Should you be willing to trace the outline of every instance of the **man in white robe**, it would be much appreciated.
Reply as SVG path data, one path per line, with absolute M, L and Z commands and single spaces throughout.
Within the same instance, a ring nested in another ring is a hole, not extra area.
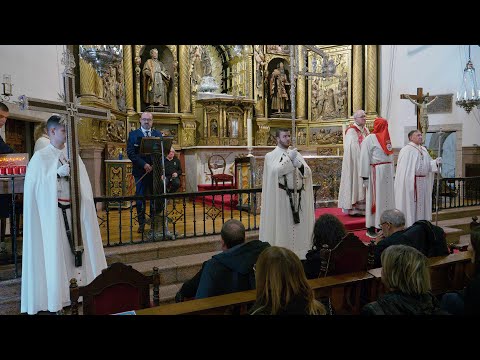
M 344 150 L 338 201 L 338 207 L 342 209 L 343 213 L 351 215 L 365 215 L 365 192 L 359 172 L 360 164 L 360 152 L 363 139 L 369 134 L 369 129 L 365 126 L 366 120 L 366 115 L 364 110 L 357 110 L 354 114 L 354 123 L 349 126 L 346 130 L 344 140 Z
M 289 149 L 291 139 L 290 130 L 286 129 L 276 129 L 277 147 L 272 151 L 266 154 L 264 163 L 262 189 L 260 226 L 259 233 L 260 240 L 268 242 L 272 245 L 285 247 L 293 251 L 300 259 L 304 259 L 307 252 L 311 247 L 311 240 L 315 220 L 312 175 L 311 170 L 303 158 L 296 149 Z M 297 200 L 294 209 L 292 209 L 292 201 L 294 205 L 294 171 L 296 175 Z
M 421 145 L 423 141 L 422 133 L 418 130 L 414 130 L 407 134 L 410 142 L 401 149 L 398 156 L 394 187 L 396 208 L 405 214 L 406 221 L 405 226 L 408 227 L 418 220 L 432 220 L 432 194 L 434 177 L 433 173 L 438 171 L 438 165 L 441 164 L 441 157 L 432 160 L 426 148 Z
M 382 118 L 376 118 L 374 122 L 374 128 L 372 133 L 366 137 L 362 143 L 360 157 L 360 175 L 363 179 L 367 191 L 366 196 L 366 208 L 365 212 L 367 232 L 367 237 L 376 238 L 376 228 L 380 231 L 380 216 L 386 210 L 395 209 L 394 184 L 394 173 L 393 152 L 389 133 L 387 120 Z
M 65 158 L 64 145 L 66 138 L 65 126 L 60 116 L 52 115 L 47 122 L 47 128 L 51 144 L 35 152 L 27 168 L 24 186 L 24 214 L 21 301 L 21 313 L 35 314 L 40 311 L 60 312 L 66 306 L 70 305 L 69 286 L 70 279 L 75 277 L 80 286 L 87 285 L 107 267 L 102 241 L 95 209 L 91 185 L 83 161 L 78 157 L 80 188 L 80 219 L 83 244 L 82 266 L 75 267 L 73 253 L 67 236 L 63 213 L 58 204 L 68 205 L 70 201 L 69 177 L 70 171 L 68 162 Z M 71 218 L 70 209 L 66 209 L 66 214 L 71 230 Z

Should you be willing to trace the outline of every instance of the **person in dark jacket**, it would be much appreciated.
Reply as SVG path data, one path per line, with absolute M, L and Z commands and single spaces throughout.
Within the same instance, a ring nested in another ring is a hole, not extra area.
M 319 301 L 315 299 L 314 293 L 308 282 L 304 272 L 302 264 L 298 256 L 292 251 L 286 248 L 277 246 L 271 246 L 261 253 L 256 264 L 256 301 L 249 313 L 252 315 L 326 315 L 326 310 L 323 304 Z
M 401 244 L 414 247 L 428 257 L 448 255 L 449 253 L 445 234 L 442 228 L 437 226 L 426 220 L 418 220 L 411 226 L 405 229 L 405 216 L 400 210 L 396 209 L 384 211 L 380 217 L 382 233 L 385 238 L 381 240 L 375 245 L 374 258 L 375 267 L 382 267 L 380 259 L 382 253 L 388 246 Z
M 255 289 L 255 276 L 253 267 L 258 257 L 262 251 L 271 245 L 267 242 L 256 240 L 245 242 L 245 227 L 241 222 L 235 219 L 230 219 L 224 223 L 221 232 L 221 238 L 222 252 L 214 256 L 209 260 L 203 263 L 202 268 L 192 279 L 184 283 L 182 287 L 176 296 L 176 302 L 181 301 L 186 298 L 203 298 L 225 294 L 240 291 Z
M 180 161 L 175 155 L 175 151 L 172 146 L 164 160 L 165 170 L 166 184 L 166 188 L 168 193 L 172 193 L 177 192 L 180 186 L 180 175 L 182 174 L 182 170 Z
M 152 166 L 153 162 L 151 155 L 144 155 L 140 153 L 140 148 L 142 137 L 162 137 L 162 134 L 158 130 L 152 129 L 153 121 L 153 115 L 149 112 L 143 112 L 141 115 L 140 122 L 141 126 L 139 129 L 133 130 L 129 133 L 127 144 L 127 154 L 132 163 L 132 174 L 134 177 L 136 185 L 136 195 L 149 195 L 153 194 L 153 170 Z M 145 214 L 145 202 L 142 200 L 136 200 L 137 213 L 139 226 L 137 232 L 143 234 L 146 221 Z M 154 214 L 154 202 L 150 200 L 150 215 Z M 157 211 L 163 210 L 163 201 L 159 201 Z M 163 185 L 162 183 L 161 189 L 163 189 Z
M 322 245 L 327 244 L 330 249 L 334 249 L 340 241 L 344 238 L 347 233 L 346 229 L 342 222 L 335 216 L 330 214 L 324 214 L 317 219 L 314 226 L 313 235 L 313 241 L 312 249 L 307 252 L 306 258 L 303 262 L 305 273 L 308 279 L 318 278 L 320 271 L 321 264 L 320 251 L 322 249 Z
M 453 315 L 480 315 L 480 228 L 476 228 L 471 232 L 472 260 L 475 266 L 474 271 L 474 275 L 473 277 L 465 288 L 456 292 L 449 292 L 443 295 L 441 301 L 441 308 Z
M 376 301 L 365 305 L 362 310 L 362 315 L 445 315 L 449 313 L 441 310 L 439 302 L 431 292 L 431 287 L 430 276 L 426 256 L 413 247 L 404 245 L 391 245 L 381 254 L 381 261 L 383 265 L 381 278 L 387 292 Z

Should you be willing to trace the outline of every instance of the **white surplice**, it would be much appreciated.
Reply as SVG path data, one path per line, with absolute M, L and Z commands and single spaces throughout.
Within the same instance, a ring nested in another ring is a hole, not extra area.
M 366 197 L 366 208 L 365 212 L 366 222 L 366 227 L 379 227 L 380 221 L 380 217 L 383 211 L 391 209 L 395 209 L 394 182 L 394 173 L 393 154 L 387 155 L 381 147 L 375 134 L 371 134 L 366 137 L 362 143 L 360 159 L 360 176 L 369 179 Z M 375 201 L 375 213 L 372 213 L 372 206 Z
M 398 156 L 394 187 L 396 208 L 400 210 L 404 213 L 406 220 L 406 228 L 418 220 L 432 220 L 432 194 L 434 177 L 433 173 L 437 172 L 438 168 L 435 160 L 432 160 L 425 147 L 410 142 L 401 149 Z
M 360 154 L 361 146 L 359 142 L 359 137 L 356 130 L 350 127 L 346 132 L 344 142 L 344 150 L 340 183 L 338 201 L 338 207 L 343 209 L 344 213 L 350 213 L 354 210 L 359 210 L 363 212 L 365 193 L 362 180 L 359 175 L 360 159 Z M 362 129 L 354 123 L 353 126 L 360 130 L 365 138 L 370 132 L 366 126 Z M 355 203 L 359 205 L 359 209 L 356 209 Z
M 58 207 L 58 198 L 65 198 L 65 189 L 64 178 L 57 178 L 57 169 L 61 164 L 59 159 L 64 158 L 64 151 L 58 149 L 51 145 L 35 152 L 27 167 L 24 186 L 24 216 L 21 293 L 21 313 L 35 314 L 39 311 L 47 311 L 55 312 L 70 304 L 69 289 L 69 282 L 72 277 L 77 278 L 77 282 L 80 286 L 87 285 L 107 267 L 102 241 L 94 204 L 91 184 L 83 162 L 78 156 L 78 164 L 80 184 L 80 215 L 81 231 L 84 249 L 81 267 L 75 267 L 74 260 L 66 234 L 62 211 Z
M 311 248 L 313 227 L 315 220 L 312 176 L 311 169 L 299 153 L 297 157 L 304 166 L 304 175 L 297 169 L 293 165 L 285 150 L 277 146 L 274 150 L 266 154 L 264 163 L 262 189 L 261 210 L 259 236 L 260 240 L 268 242 L 272 245 L 286 247 L 294 252 L 303 260 L 307 252 Z M 278 187 L 279 183 L 284 184 L 283 174 L 287 176 L 287 188 L 293 189 L 293 171 L 297 172 L 297 190 L 302 186 L 299 215 L 301 222 L 295 225 L 289 198 L 286 191 Z

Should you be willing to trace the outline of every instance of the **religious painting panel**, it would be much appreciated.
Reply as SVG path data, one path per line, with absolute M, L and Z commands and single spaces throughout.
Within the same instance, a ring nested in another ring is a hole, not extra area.
M 273 54 L 286 55 L 290 54 L 290 49 L 289 45 L 266 45 L 268 53 Z
M 308 128 L 306 127 L 297 127 L 296 130 L 296 144 L 300 146 L 303 145 L 307 145 L 308 133 Z
M 320 145 L 326 145 L 343 144 L 343 136 L 342 129 L 341 125 L 336 125 L 332 126 L 310 127 L 309 136 L 309 146 Z
M 309 106 L 309 119 L 312 121 L 329 121 L 348 118 L 351 113 L 351 68 L 352 46 L 329 46 L 323 47 L 319 46 L 322 55 L 308 50 L 308 66 L 309 72 L 316 74 L 309 77 L 308 84 L 310 97 Z

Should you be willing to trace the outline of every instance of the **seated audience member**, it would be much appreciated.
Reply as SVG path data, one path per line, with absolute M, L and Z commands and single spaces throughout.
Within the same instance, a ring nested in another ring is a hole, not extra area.
M 182 172 L 180 161 L 175 155 L 175 151 L 173 147 L 171 147 L 170 152 L 165 157 L 164 161 L 165 167 L 166 187 L 168 193 L 172 193 L 177 192 L 180 186 L 180 176 Z
M 473 230 L 471 234 L 472 256 L 472 261 L 475 265 L 473 277 L 464 289 L 456 292 L 451 292 L 444 294 L 441 300 L 441 308 L 453 315 L 480 315 L 480 235 L 480 229 L 478 228 Z
M 379 297 L 377 301 L 365 305 L 362 310 L 362 315 L 444 315 L 449 314 L 440 309 L 439 302 L 431 292 L 430 276 L 426 256 L 416 249 L 410 246 L 402 245 L 391 245 L 381 254 L 381 261 L 383 265 L 381 279 L 386 289 L 387 293 Z
M 183 298 L 203 298 L 225 294 L 240 291 L 255 289 L 255 275 L 253 271 L 253 267 L 260 253 L 266 248 L 271 245 L 267 242 L 263 242 L 259 240 L 254 240 L 245 242 L 245 227 L 241 222 L 235 219 L 230 219 L 224 223 L 221 232 L 221 240 L 222 252 L 214 256 L 203 264 L 201 270 L 190 280 L 184 283 L 182 287 L 176 296 L 176 301 L 182 301 Z
M 320 271 L 321 261 L 320 252 L 323 244 L 327 244 L 330 249 L 334 249 L 337 245 L 347 233 L 346 229 L 342 222 L 335 216 L 330 214 L 324 214 L 317 219 L 314 225 L 313 234 L 313 241 L 312 249 L 307 252 L 306 256 L 306 260 L 302 261 L 307 279 L 318 278 Z
M 283 247 L 273 246 L 264 250 L 260 255 L 256 264 L 256 301 L 249 313 L 252 315 L 322 315 L 326 314 L 326 310 L 323 304 L 314 298 L 314 293 L 309 284 L 305 275 L 302 264 L 298 256 L 290 250 Z
M 400 210 L 394 209 L 384 211 L 380 217 L 382 233 L 385 238 L 377 243 L 375 250 L 375 266 L 378 267 L 382 266 L 380 260 L 381 253 L 388 247 L 392 245 L 402 244 L 414 247 L 428 257 L 447 255 L 449 254 L 445 233 L 442 228 L 437 226 L 426 220 L 419 220 L 409 227 L 405 229 L 405 216 Z

